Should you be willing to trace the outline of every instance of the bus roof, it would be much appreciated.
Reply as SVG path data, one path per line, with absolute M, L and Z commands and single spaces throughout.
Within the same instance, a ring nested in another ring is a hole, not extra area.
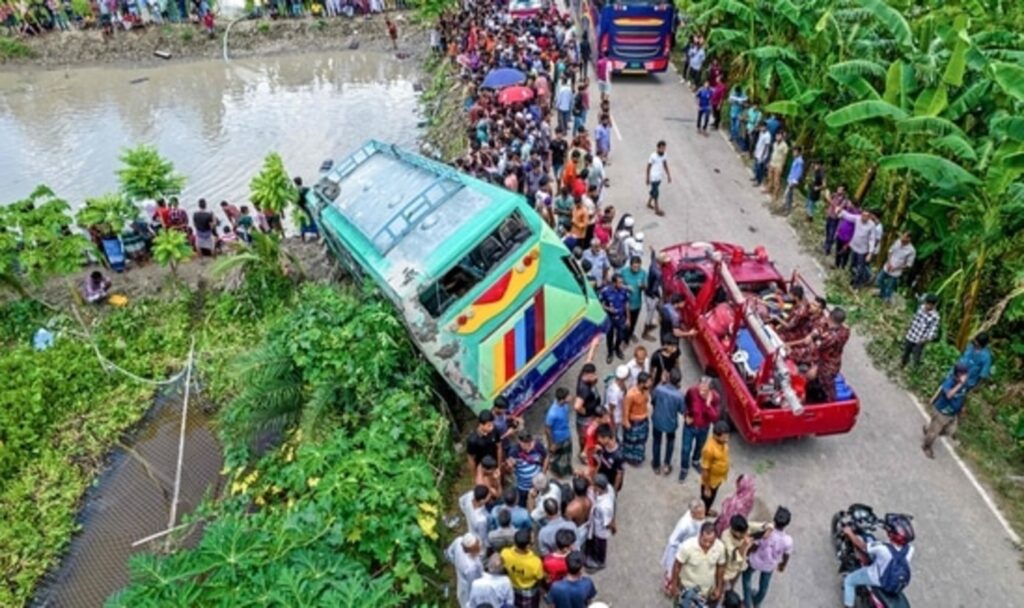
M 454 259 L 462 255 L 466 247 L 492 229 L 494 223 L 507 215 L 516 205 L 516 195 L 461 173 L 446 165 L 400 149 L 394 145 L 372 140 L 335 165 L 316 187 L 322 203 L 334 210 L 363 237 L 380 259 L 404 274 L 410 269 L 429 275 L 438 274 Z M 378 268 L 397 291 L 399 276 Z M 449 250 L 435 255 L 442 247 Z

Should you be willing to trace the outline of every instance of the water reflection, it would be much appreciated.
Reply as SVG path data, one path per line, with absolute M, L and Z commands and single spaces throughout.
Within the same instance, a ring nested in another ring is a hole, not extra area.
M 279 151 L 291 172 L 312 177 L 323 159 L 336 158 L 373 137 L 413 147 L 416 137 L 416 95 L 412 86 L 416 65 L 384 54 L 346 51 L 342 53 L 284 56 L 225 62 L 172 63 L 143 69 L 115 67 L 0 73 L 0 204 L 24 197 L 39 183 L 46 183 L 75 206 L 85 197 L 116 189 L 117 158 L 123 147 L 144 143 L 156 146 L 188 178 L 184 198 L 189 203 L 200 197 L 241 200 L 248 192 L 248 181 L 269 151 Z

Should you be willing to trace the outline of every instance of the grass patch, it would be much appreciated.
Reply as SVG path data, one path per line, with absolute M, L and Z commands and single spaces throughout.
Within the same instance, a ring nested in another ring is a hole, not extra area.
M 35 56 L 35 52 L 23 42 L 14 38 L 4 37 L 0 37 L 0 61 L 15 59 L 31 58 Z

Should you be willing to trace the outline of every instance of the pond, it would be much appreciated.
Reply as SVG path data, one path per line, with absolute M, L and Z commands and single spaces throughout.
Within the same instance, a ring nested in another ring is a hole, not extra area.
M 155 146 L 188 180 L 181 200 L 190 207 L 202 196 L 214 205 L 223 199 L 244 203 L 251 177 L 257 172 L 266 153 L 280 152 L 290 173 L 313 178 L 324 159 L 340 157 L 371 137 L 413 148 L 417 138 L 417 95 L 413 86 L 418 62 L 381 53 L 347 51 L 338 53 L 287 55 L 232 61 L 172 62 L 145 67 L 104 67 L 0 72 L 0 205 L 25 197 L 40 183 L 47 184 L 76 208 L 86 197 L 117 190 L 118 155 L 125 148 L 143 143 Z

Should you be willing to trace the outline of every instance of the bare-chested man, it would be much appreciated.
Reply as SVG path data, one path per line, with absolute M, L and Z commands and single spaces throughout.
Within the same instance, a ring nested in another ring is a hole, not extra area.
M 574 523 L 577 528 L 577 538 L 581 539 L 586 537 L 586 527 L 590 518 L 593 502 L 588 496 L 588 492 L 590 483 L 585 477 L 578 475 L 573 477 L 572 484 L 574 496 L 571 501 L 567 504 L 565 511 L 565 518 Z

